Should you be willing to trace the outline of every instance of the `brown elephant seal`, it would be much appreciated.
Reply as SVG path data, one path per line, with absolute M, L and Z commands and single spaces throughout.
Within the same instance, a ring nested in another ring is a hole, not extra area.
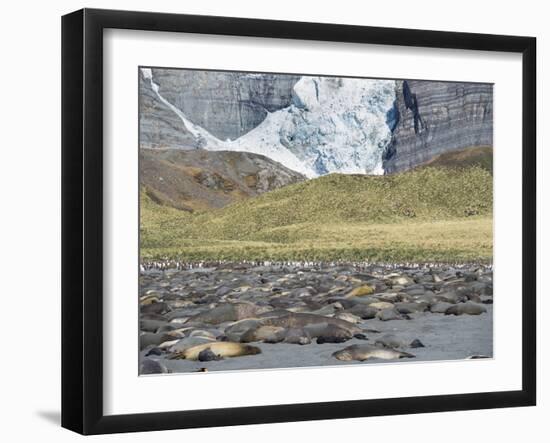
M 390 360 L 404 358 L 414 358 L 415 356 L 409 353 L 389 348 L 381 347 L 365 344 L 355 344 L 347 347 L 332 354 L 337 359 L 343 361 L 363 361 L 371 359 L 379 359 Z
M 253 355 L 261 353 L 261 349 L 255 346 L 233 342 L 211 342 L 194 346 L 172 356 L 173 359 L 179 359 L 198 360 L 200 353 L 206 349 L 210 349 L 210 351 L 219 357 L 223 358 L 244 356 L 247 355 Z
M 365 284 L 363 285 L 355 288 L 346 295 L 346 298 L 359 297 L 366 296 L 370 295 L 374 293 L 376 289 L 376 287 L 372 285 Z
M 479 304 L 471 302 L 464 302 L 466 303 L 461 303 L 454 305 L 450 307 L 445 311 L 445 315 L 465 315 L 463 314 L 470 315 L 479 315 L 483 313 L 487 312 L 487 308 L 483 304 Z
M 160 301 L 159 297 L 156 295 L 150 294 L 152 295 L 145 295 L 141 297 L 140 298 L 140 305 L 143 306 L 156 303 L 159 303 Z
M 277 343 L 283 341 L 285 337 L 285 328 L 276 326 L 265 325 L 261 325 L 261 326 L 254 328 L 249 329 L 241 335 L 240 342 L 244 343 L 261 341 L 267 343 Z
M 393 309 L 395 306 L 394 304 L 387 301 L 378 301 L 369 304 L 369 307 L 379 310 L 389 309 Z

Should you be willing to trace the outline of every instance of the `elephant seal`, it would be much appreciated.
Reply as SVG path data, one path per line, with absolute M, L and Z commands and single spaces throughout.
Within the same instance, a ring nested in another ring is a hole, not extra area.
M 337 302 L 325 306 L 319 309 L 309 312 L 312 314 L 326 316 L 333 315 L 337 312 L 342 310 L 343 308 L 342 304 L 338 302 Z
M 220 335 L 219 333 L 217 334 L 213 333 L 212 331 L 200 329 L 195 329 L 197 330 L 194 330 L 189 333 L 189 337 L 199 337 L 208 339 L 215 340 L 218 335 Z
M 378 301 L 369 304 L 369 307 L 374 308 L 380 310 L 389 309 L 393 309 L 395 305 L 392 303 L 385 301 Z
M 195 323 L 220 324 L 225 322 L 242 320 L 243 319 L 255 317 L 259 311 L 259 307 L 251 303 L 239 302 L 241 303 L 223 303 L 213 308 L 193 316 L 188 319 L 185 323 Z
M 168 322 L 163 320 L 149 319 L 143 319 L 143 316 L 140 322 L 140 330 L 143 331 L 155 333 L 160 328 L 168 324 Z
M 466 303 L 461 303 L 454 305 L 450 307 L 445 311 L 445 315 L 479 315 L 483 313 L 487 312 L 487 308 L 483 304 L 479 304 L 471 302 L 464 302 Z
M 435 295 L 437 300 L 446 302 L 454 304 L 466 301 L 466 297 L 462 295 L 461 295 L 455 291 L 450 291 L 446 292 L 443 292 Z
M 421 348 L 426 346 L 417 338 L 418 339 L 414 339 L 409 345 L 409 347 L 414 348 Z
M 253 355 L 261 353 L 261 349 L 257 347 L 245 344 L 233 342 L 211 342 L 194 346 L 172 356 L 173 359 L 179 359 L 198 360 L 200 353 L 206 349 L 210 349 L 210 351 L 219 357 L 223 358 L 228 357 L 235 357 L 249 355 Z
M 441 302 L 437 302 L 430 307 L 430 312 L 435 313 L 439 313 L 444 314 L 447 310 L 450 307 L 454 305 L 452 304 L 447 302 L 439 301 Z
M 285 337 L 285 329 L 282 327 L 266 325 L 261 325 L 260 327 L 254 328 L 249 329 L 241 335 L 240 342 L 244 343 L 261 341 L 268 343 L 275 343 L 283 341 Z
M 160 299 L 155 295 L 145 295 L 141 297 L 140 298 L 140 305 L 143 306 L 160 302 Z
M 368 296 L 374 293 L 376 288 L 373 286 L 366 284 L 363 285 L 355 288 L 350 292 L 346 295 L 347 298 L 356 297 Z
M 207 348 L 198 353 L 198 360 L 202 362 L 207 361 L 215 361 L 220 360 L 224 357 L 222 357 L 214 353 L 210 348 Z
M 142 375 L 161 374 L 170 372 L 164 365 L 157 361 L 152 359 L 147 358 L 143 358 L 140 363 L 140 367 L 139 374 Z
M 216 341 L 214 340 L 203 337 L 185 337 L 185 338 L 178 340 L 170 346 L 167 350 L 171 353 L 179 353 L 183 352 L 192 347 L 202 344 L 207 343 L 212 343 Z
M 285 337 L 283 341 L 285 343 L 292 344 L 305 345 L 311 343 L 311 337 L 307 331 L 301 328 L 291 328 L 286 330 L 285 331 Z
M 394 292 L 389 292 L 391 293 L 385 293 L 377 294 L 377 296 L 380 300 L 389 302 L 394 304 L 397 303 L 405 301 L 405 298 L 409 299 L 406 296 L 406 294 Z
M 415 356 L 409 353 L 404 352 L 389 348 L 379 347 L 366 344 L 356 345 L 358 344 L 347 347 L 332 354 L 332 356 L 341 361 L 350 361 L 354 360 L 359 361 L 364 361 L 370 359 L 379 359 L 390 360 L 404 358 L 414 358 Z
M 140 351 L 152 345 L 154 346 L 158 346 L 165 342 L 174 340 L 174 338 L 170 336 L 163 333 L 153 333 L 148 332 L 142 333 L 139 337 L 139 343 Z
M 327 327 L 329 324 L 346 330 L 352 335 L 362 333 L 362 329 L 352 323 L 336 318 L 304 313 L 292 313 L 286 316 L 267 318 L 262 320 L 262 324 L 274 326 L 279 326 L 287 329 L 294 328 L 301 328 L 305 329 L 310 333 L 312 337 L 317 337 L 322 329 Z
M 359 317 L 364 320 L 375 318 L 375 317 L 378 312 L 377 308 L 373 308 L 366 304 L 359 303 L 346 310 L 346 312 L 350 313 Z
M 404 348 L 408 347 L 410 348 L 414 348 L 425 347 L 419 339 L 415 339 L 410 343 L 403 340 L 398 339 L 395 335 L 390 334 L 386 334 L 376 340 L 373 344 L 393 349 L 398 348 Z
M 398 303 L 395 307 L 398 312 L 402 314 L 408 314 L 427 311 L 429 307 L 429 304 L 425 302 L 407 302 L 403 303 Z
M 145 304 L 140 306 L 140 313 L 143 314 L 161 314 L 161 315 L 171 311 L 171 309 L 169 305 L 165 302 L 155 302 L 157 303 L 153 303 Z
M 348 322 L 354 324 L 360 323 L 362 319 L 358 316 L 348 312 L 340 312 L 335 315 L 334 314 L 334 318 L 340 319 Z
M 225 328 L 224 333 L 227 338 L 231 341 L 239 342 L 243 334 L 252 329 L 255 329 L 262 325 L 261 321 L 258 319 L 244 319 L 230 324 Z
M 382 321 L 384 321 L 410 319 L 407 314 L 401 314 L 395 309 L 383 309 L 376 314 L 376 318 L 377 318 Z
M 352 338 L 354 336 L 349 331 L 345 329 L 335 325 L 328 324 L 320 330 L 310 335 L 317 337 L 317 344 L 328 343 L 341 343 L 346 341 Z M 306 330 L 310 331 L 310 329 L 306 327 Z

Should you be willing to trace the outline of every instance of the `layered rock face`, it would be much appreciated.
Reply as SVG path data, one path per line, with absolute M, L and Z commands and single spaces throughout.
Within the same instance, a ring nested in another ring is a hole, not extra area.
M 170 104 L 179 110 L 194 124 L 204 129 L 220 140 L 233 140 L 245 134 L 260 124 L 269 113 L 287 107 L 291 104 L 293 87 L 300 77 L 290 75 L 248 74 L 228 72 L 170 69 L 154 69 L 150 70 L 153 82 L 158 86 L 158 93 Z M 161 101 L 151 86 L 150 80 L 140 71 L 140 78 L 140 115 L 141 121 L 140 132 L 142 145 L 148 147 L 160 147 L 197 148 L 197 140 L 190 133 L 176 113 L 165 103 Z
M 383 165 L 385 173 L 392 173 L 406 170 L 427 162 L 437 155 L 454 150 L 477 146 L 493 146 L 493 86 L 488 84 L 420 81 L 398 81 L 396 85 L 396 100 L 394 112 L 397 122 L 393 130 L 392 139 L 385 152 Z
M 471 147 L 492 146 L 492 132 L 493 106 L 492 85 L 486 84 L 420 81 L 404 81 L 340 78 L 171 69 L 141 68 L 140 73 L 140 146 L 147 148 L 203 149 L 213 151 L 241 151 L 263 155 L 310 178 L 334 172 L 378 174 L 404 171 L 427 162 L 441 154 Z
M 150 80 L 144 76 L 143 72 L 140 69 L 139 76 L 139 130 L 140 146 L 150 148 L 166 148 L 175 147 L 181 149 L 193 149 L 197 148 L 195 136 L 189 132 L 177 114 L 164 103 L 159 98 L 152 88 Z

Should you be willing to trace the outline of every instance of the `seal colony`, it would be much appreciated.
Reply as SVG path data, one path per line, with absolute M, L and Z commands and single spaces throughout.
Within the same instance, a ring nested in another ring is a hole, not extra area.
M 492 308 L 493 298 L 492 267 L 479 265 L 389 266 L 366 264 L 340 264 L 290 263 L 276 264 L 239 263 L 219 263 L 206 266 L 142 267 L 140 275 L 140 374 L 147 374 L 269 368 L 283 368 L 376 362 L 469 359 L 492 356 Z

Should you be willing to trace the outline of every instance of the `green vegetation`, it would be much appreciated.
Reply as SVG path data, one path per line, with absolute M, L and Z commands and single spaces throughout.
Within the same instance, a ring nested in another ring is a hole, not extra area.
M 406 173 L 384 176 L 344 175 L 334 174 L 288 186 L 256 197 L 234 203 L 221 209 L 190 213 L 155 203 L 145 192 L 141 192 L 141 259 L 224 260 L 263 259 L 280 260 L 368 260 L 385 262 L 398 261 L 490 261 L 492 257 L 492 177 L 490 172 L 478 165 L 466 168 L 420 168 Z
M 432 167 L 440 167 L 461 168 L 473 166 L 478 166 L 492 173 L 493 169 L 493 148 L 489 146 L 478 146 L 456 151 L 451 151 L 438 155 L 426 164 Z

